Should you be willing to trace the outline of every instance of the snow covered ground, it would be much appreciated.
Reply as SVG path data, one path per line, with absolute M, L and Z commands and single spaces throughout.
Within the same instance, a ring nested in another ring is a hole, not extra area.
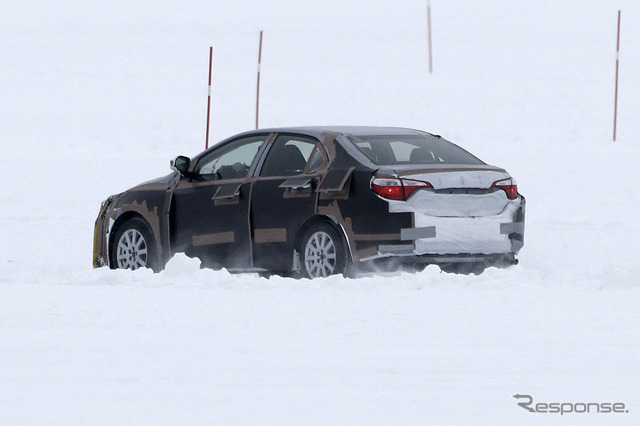
M 640 283 L 638 210 L 640 206 L 640 4 L 631 0 L 609 2 L 578 0 L 523 2 L 432 1 L 434 73 L 429 76 L 425 1 L 412 1 L 176 1 L 10 2 L 0 4 L 0 138 L 4 180 L 0 218 L 0 424 L 240 424 L 472 424 L 640 424 Z M 509 169 L 528 201 L 525 245 L 517 267 L 468 277 L 444 274 L 432 266 L 422 273 L 302 281 L 200 270 L 197 262 L 180 255 L 160 274 L 91 268 L 93 224 L 102 200 L 135 184 L 168 173 L 168 160 L 179 154 L 193 155 L 204 148 L 208 47 L 215 46 L 211 141 L 253 128 L 258 31 L 264 30 L 260 126 L 341 124 L 410 126 L 441 134 L 489 162 Z M 538 403 L 568 403 L 579 411 L 584 403 L 625 403 L 625 413 L 558 413 L 531 413 L 518 406 L 514 394 L 529 395 Z M 622 9 L 618 141 L 612 142 L 617 9 Z

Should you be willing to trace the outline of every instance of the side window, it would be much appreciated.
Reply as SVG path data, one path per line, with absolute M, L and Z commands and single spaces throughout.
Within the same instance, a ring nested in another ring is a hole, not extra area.
M 282 135 L 278 137 L 269 151 L 262 167 L 261 176 L 292 176 L 302 173 L 318 141 L 312 138 L 301 136 L 296 136 Z
M 326 159 L 323 153 L 323 148 L 318 144 L 312 154 L 309 162 L 308 173 L 315 173 L 319 169 L 326 163 Z
M 199 160 L 195 168 L 194 172 L 202 176 L 206 180 L 228 179 L 241 178 L 247 177 L 249 169 L 260 147 L 264 142 L 268 135 L 260 135 L 241 139 L 231 142 L 219 148 L 214 150 Z

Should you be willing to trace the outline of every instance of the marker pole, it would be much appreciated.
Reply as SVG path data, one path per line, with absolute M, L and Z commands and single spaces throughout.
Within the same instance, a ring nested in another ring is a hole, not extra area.
M 258 129 L 259 125 L 259 106 L 260 84 L 260 74 L 261 60 L 262 48 L 263 32 L 262 30 L 260 31 L 259 48 L 258 66 L 257 77 L 257 82 L 256 105 L 256 129 Z
M 427 0 L 427 23 L 428 37 L 429 59 L 429 73 L 431 74 L 433 70 L 432 55 L 432 48 L 431 17 L 430 4 L 430 0 Z
M 613 141 L 616 142 L 617 115 L 618 91 L 619 60 L 620 38 L 620 28 L 621 16 L 621 12 L 619 9 L 618 14 L 617 41 L 616 60 L 615 90 L 614 113 L 614 115 Z
M 211 96 L 212 80 L 212 73 L 213 51 L 213 46 L 210 47 L 209 64 L 208 90 L 207 110 L 206 129 L 206 134 L 205 149 L 208 149 L 209 143 L 209 137 L 210 115 Z

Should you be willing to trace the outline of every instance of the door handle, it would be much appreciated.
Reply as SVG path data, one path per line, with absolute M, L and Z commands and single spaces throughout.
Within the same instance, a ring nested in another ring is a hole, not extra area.
M 221 185 L 216 192 L 212 199 L 213 200 L 233 199 L 238 197 L 240 192 L 241 184 L 227 184 L 225 185 Z
M 311 182 L 302 185 L 294 186 L 289 187 L 293 190 L 302 190 L 311 188 Z
M 279 184 L 279 188 L 294 190 L 303 190 L 310 189 L 312 185 L 312 178 L 306 177 L 297 177 L 293 178 L 287 180 L 280 185 Z

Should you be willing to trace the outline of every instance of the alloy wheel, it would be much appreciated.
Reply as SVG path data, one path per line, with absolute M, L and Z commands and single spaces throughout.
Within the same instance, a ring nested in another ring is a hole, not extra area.
M 304 257 L 305 267 L 310 278 L 326 277 L 332 275 L 336 269 L 337 257 L 336 246 L 330 235 L 323 231 L 317 231 L 309 239 L 306 244 Z
M 118 241 L 117 248 L 117 254 L 116 256 L 118 267 L 124 269 L 130 269 L 135 270 L 141 267 L 146 267 L 148 259 L 148 245 L 142 233 L 136 229 L 130 228 L 123 233 Z

